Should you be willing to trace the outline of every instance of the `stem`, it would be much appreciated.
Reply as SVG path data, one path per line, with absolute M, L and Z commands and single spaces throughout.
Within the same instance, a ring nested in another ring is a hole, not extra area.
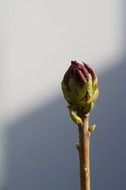
M 89 117 L 88 115 L 84 115 L 83 120 L 83 125 L 81 126 L 79 126 L 79 143 L 78 147 L 80 162 L 80 182 L 81 190 L 90 190 L 90 133 L 88 129 L 89 127 Z

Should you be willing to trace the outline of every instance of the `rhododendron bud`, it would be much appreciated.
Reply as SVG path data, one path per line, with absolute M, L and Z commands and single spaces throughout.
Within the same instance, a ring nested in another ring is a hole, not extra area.
M 94 103 L 97 98 L 99 93 L 97 76 L 96 75 L 92 68 L 87 64 L 83 62 L 81 63 L 76 62 L 78 61 L 71 61 L 71 64 L 64 76 L 62 83 L 62 87 L 63 93 L 65 98 L 68 103 L 68 106 L 70 110 L 72 109 L 78 116 L 82 117 L 83 114 L 85 114 L 89 113 L 92 109 Z

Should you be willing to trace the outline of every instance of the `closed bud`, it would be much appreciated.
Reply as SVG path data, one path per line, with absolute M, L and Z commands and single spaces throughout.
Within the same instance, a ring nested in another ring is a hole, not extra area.
M 77 112 L 77 115 L 81 116 L 90 112 L 96 99 L 97 99 L 99 93 L 97 76 L 96 75 L 92 68 L 90 66 L 83 62 L 81 63 L 76 62 L 78 61 L 71 61 L 71 64 L 64 76 L 62 83 L 62 88 L 64 96 L 69 105 L 69 107 Z

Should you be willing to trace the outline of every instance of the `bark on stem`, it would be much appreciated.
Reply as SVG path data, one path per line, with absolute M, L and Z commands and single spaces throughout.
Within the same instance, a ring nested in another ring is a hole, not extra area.
M 89 117 L 88 115 L 84 115 L 83 120 L 83 126 L 79 126 L 79 143 L 78 148 L 80 160 L 80 182 L 81 190 L 90 190 L 90 133 L 88 129 L 89 129 Z

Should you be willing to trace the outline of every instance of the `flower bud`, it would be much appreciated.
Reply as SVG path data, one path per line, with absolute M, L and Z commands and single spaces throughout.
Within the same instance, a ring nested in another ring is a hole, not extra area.
M 71 61 L 71 64 L 64 76 L 62 83 L 62 88 L 64 96 L 69 105 L 69 108 L 75 111 L 76 111 L 77 115 L 81 116 L 90 112 L 92 108 L 93 104 L 97 98 L 99 93 L 97 76 L 96 75 L 92 68 L 90 66 L 83 62 L 81 63 L 76 62 L 78 61 Z

